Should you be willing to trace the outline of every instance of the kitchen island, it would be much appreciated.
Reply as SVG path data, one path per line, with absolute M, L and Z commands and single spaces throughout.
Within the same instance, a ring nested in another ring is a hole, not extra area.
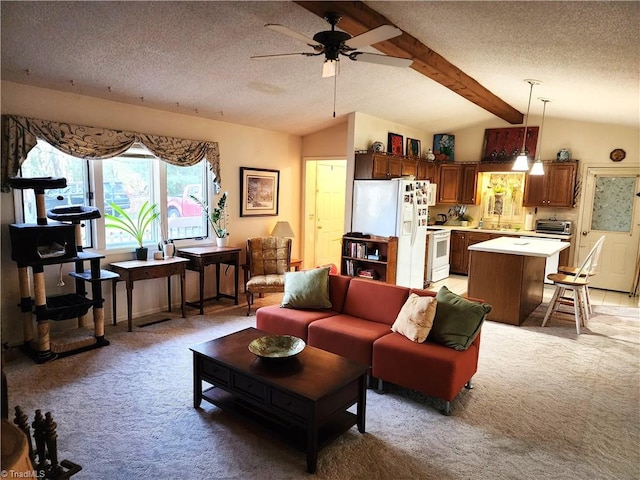
M 569 242 L 551 242 L 532 238 L 500 237 L 469 246 L 470 261 L 469 265 L 468 292 L 469 297 L 481 298 L 492 306 L 492 310 L 486 317 L 490 320 L 519 326 L 542 301 L 543 296 L 546 259 L 569 247 Z

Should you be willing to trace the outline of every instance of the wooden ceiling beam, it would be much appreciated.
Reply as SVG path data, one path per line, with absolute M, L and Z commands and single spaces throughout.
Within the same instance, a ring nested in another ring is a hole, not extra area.
M 437 82 L 480 107 L 511 124 L 522 124 L 524 119 L 523 114 L 487 89 L 471 77 L 414 37 L 403 31 L 403 35 L 378 43 L 373 46 L 383 54 L 413 59 L 412 68 L 423 75 Z M 353 36 L 386 24 L 395 25 L 385 17 L 367 6 L 363 1 L 293 1 L 299 5 L 324 19 L 326 12 L 336 12 L 343 15 L 338 27 Z

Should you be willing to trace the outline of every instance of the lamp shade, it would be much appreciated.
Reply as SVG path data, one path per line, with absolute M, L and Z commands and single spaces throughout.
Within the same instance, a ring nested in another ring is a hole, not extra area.
M 529 168 L 527 155 L 523 154 L 521 154 L 517 156 L 512 168 L 513 171 L 527 171 Z
M 533 165 L 530 172 L 528 173 L 531 175 L 544 175 L 544 167 L 541 161 L 537 160 Z
M 271 236 L 275 237 L 294 238 L 295 236 L 293 231 L 288 221 L 278 221 L 272 231 Z

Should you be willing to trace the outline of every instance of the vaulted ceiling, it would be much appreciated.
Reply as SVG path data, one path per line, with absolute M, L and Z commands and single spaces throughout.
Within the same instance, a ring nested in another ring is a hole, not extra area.
M 36 2 L 0 2 L 2 38 L 1 79 L 208 118 L 304 135 L 342 121 L 352 110 L 424 130 L 450 131 L 499 117 L 507 125 L 520 123 L 527 106 L 529 86 L 523 79 L 537 79 L 544 82 L 534 88 L 532 114 L 542 112 L 537 97 L 551 98 L 546 116 L 640 127 L 640 2 L 492 2 L 415 1 L 411 2 L 248 2 Z M 264 27 L 266 23 L 278 23 L 309 37 L 330 27 L 322 17 L 329 9 L 344 15 L 337 28 L 355 35 L 385 23 L 399 27 L 404 34 L 361 51 L 414 58 L 411 68 L 399 68 L 342 59 L 338 77 L 322 78 L 322 57 L 292 56 L 265 61 L 250 60 L 250 56 L 311 51 L 303 43 Z

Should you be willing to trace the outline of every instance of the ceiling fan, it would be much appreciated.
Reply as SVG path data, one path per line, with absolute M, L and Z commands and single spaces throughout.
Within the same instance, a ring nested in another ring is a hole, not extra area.
M 323 77 L 330 77 L 338 74 L 338 64 L 340 55 L 345 56 L 352 60 L 398 67 L 408 67 L 413 63 L 412 59 L 355 51 L 359 48 L 364 47 L 401 35 L 402 31 L 398 28 L 391 25 L 383 25 L 354 37 L 347 33 L 334 29 L 342 17 L 339 13 L 329 12 L 323 17 L 331 26 L 331 30 L 317 32 L 312 39 L 289 28 L 278 24 L 270 24 L 264 25 L 272 30 L 298 40 L 313 48 L 314 52 L 306 52 L 253 56 L 252 59 L 262 60 L 302 55 L 307 56 L 314 56 L 325 55 L 325 61 L 323 67 Z

